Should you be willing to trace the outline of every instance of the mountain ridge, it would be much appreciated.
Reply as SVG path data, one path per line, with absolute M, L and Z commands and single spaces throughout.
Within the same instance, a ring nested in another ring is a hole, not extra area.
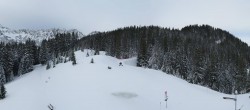
M 35 30 L 31 29 L 11 29 L 7 27 L 5 27 L 0 24 L 0 42 L 6 42 L 4 43 L 12 42 L 16 42 L 23 43 L 29 39 L 34 40 L 39 46 L 42 41 L 42 40 L 46 39 L 46 40 L 54 38 L 56 34 L 69 33 L 77 33 L 79 39 L 85 36 L 82 33 L 76 29 L 68 29 L 70 30 L 64 29 L 55 28 L 47 29 L 39 29 Z

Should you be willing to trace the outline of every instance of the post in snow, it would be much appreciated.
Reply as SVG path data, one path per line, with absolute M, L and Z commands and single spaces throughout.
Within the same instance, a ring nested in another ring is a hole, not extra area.
M 165 95 L 166 107 L 167 109 L 167 102 L 168 98 L 167 91 L 165 91 Z

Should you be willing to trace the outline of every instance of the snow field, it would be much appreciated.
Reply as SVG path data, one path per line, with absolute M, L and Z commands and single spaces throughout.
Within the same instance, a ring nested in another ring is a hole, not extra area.
M 87 52 L 92 53 L 88 50 L 84 50 L 84 52 L 79 51 L 75 52 L 77 64 L 73 67 L 71 62 L 55 65 L 57 66 L 46 71 L 46 66 L 37 65 L 34 71 L 26 74 L 10 83 L 6 84 L 7 98 L 3 100 L 0 100 L 0 110 L 49 110 L 47 106 L 50 104 L 54 105 L 55 110 L 166 110 L 166 104 L 164 100 L 164 93 L 167 89 L 169 98 L 167 102 L 168 110 L 234 110 L 234 101 L 230 100 L 224 100 L 223 96 L 234 97 L 234 95 L 229 95 L 217 92 L 201 86 L 190 84 L 183 80 L 156 70 L 135 67 L 136 63 L 136 58 L 121 60 L 111 57 L 105 56 L 103 51 L 100 55 L 93 56 L 92 54 L 88 57 L 86 57 Z M 244 105 L 241 110 L 250 110 L 250 100 L 249 98 L 250 94 L 246 94 L 242 95 L 238 95 L 238 109 L 242 105 Z M 94 61 L 94 64 L 89 63 L 93 57 Z M 123 66 L 119 66 L 119 62 L 123 62 Z M 108 69 L 109 65 L 113 69 Z

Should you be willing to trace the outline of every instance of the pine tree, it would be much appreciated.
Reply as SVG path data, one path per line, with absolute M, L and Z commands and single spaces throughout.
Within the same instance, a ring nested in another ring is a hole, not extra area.
M 47 63 L 46 70 L 50 69 L 51 67 L 50 62 L 48 60 Z
M 115 54 L 116 58 L 119 58 L 120 60 L 121 56 L 121 38 L 119 34 L 119 32 L 117 32 L 115 36 L 117 37 L 114 38 L 114 42 L 115 46 L 114 45 L 115 49 L 114 52 L 115 50 Z
M 38 60 L 38 55 L 37 57 L 38 54 L 35 41 L 33 41 L 30 39 L 28 39 L 25 43 L 25 50 L 24 48 L 25 55 L 28 55 L 29 56 L 29 60 L 32 61 L 32 65 L 35 64 L 39 63 Z
M 4 99 L 6 97 L 6 93 L 7 93 L 5 88 L 3 84 L 1 84 L 0 91 L 0 99 Z
M 39 55 L 39 60 L 42 65 L 45 65 L 48 60 L 48 55 L 49 57 L 48 53 L 48 49 L 46 45 L 47 45 L 47 40 L 43 40 L 40 48 Z
M 246 65 L 245 61 L 242 56 L 237 56 L 239 57 L 235 60 L 237 61 L 236 64 L 237 72 L 236 70 L 235 81 L 236 79 L 235 87 L 236 85 L 235 89 L 239 92 L 243 91 L 245 92 L 246 85 L 247 83 L 246 84 L 247 80 L 247 74 Z
M 57 67 L 56 66 L 56 59 L 53 59 L 53 68 Z
M 216 86 L 218 82 L 217 83 L 217 78 L 218 72 L 217 74 L 218 70 L 218 67 L 217 60 L 218 62 L 217 58 L 216 53 L 211 53 L 210 58 L 210 64 L 208 66 L 208 70 L 207 68 L 206 73 L 204 77 L 205 83 L 209 87 L 212 89 L 216 90 L 219 88 L 217 87 Z
M 28 53 L 24 53 L 26 54 L 22 57 L 19 67 L 18 74 L 19 76 L 26 73 L 31 72 L 33 69 L 33 64 L 34 60 L 32 59 L 32 55 L 27 52 Z
M 3 58 L 3 66 L 5 74 L 6 80 L 6 82 L 12 81 L 14 78 L 13 69 L 14 63 L 13 58 L 14 60 L 13 55 L 13 51 L 9 50 L 6 48 L 5 47 Z
M 4 70 L 0 62 L 0 85 L 3 84 L 7 83 L 6 82 L 6 80 Z
M 72 65 L 76 65 L 77 64 L 76 61 L 75 55 L 73 51 L 71 57 Z
M 147 57 L 148 59 L 147 54 L 146 39 L 145 38 L 141 38 L 140 48 L 137 59 L 137 66 L 140 67 L 147 67 L 148 65 Z
M 201 48 L 197 48 L 195 51 L 194 60 L 194 67 L 195 65 L 194 70 L 194 72 L 193 83 L 198 84 L 200 84 L 202 82 L 204 75 L 203 77 L 204 73 L 203 62 L 204 61 L 203 57 L 202 50 Z
M 187 57 L 183 55 L 181 59 L 182 60 L 180 64 L 180 67 L 179 72 L 182 78 L 186 80 L 187 78 L 188 70 L 188 66 L 187 68 L 188 64 L 187 65 L 188 61 Z
M 246 92 L 249 93 L 250 93 L 250 82 L 249 77 L 246 83 Z

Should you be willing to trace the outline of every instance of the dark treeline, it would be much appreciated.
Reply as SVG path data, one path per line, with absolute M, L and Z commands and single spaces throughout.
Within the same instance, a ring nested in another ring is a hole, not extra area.
M 229 32 L 206 25 L 199 26 L 197 25 L 193 25 L 182 28 L 181 30 L 175 29 L 163 28 L 155 26 L 149 26 L 139 27 L 135 26 L 122 28 L 112 31 L 92 34 L 80 39 L 75 48 L 84 48 L 93 49 L 97 51 L 106 51 L 108 55 L 122 59 L 126 58 L 137 57 L 137 67 L 143 67 L 150 68 L 162 71 L 184 79 L 191 83 L 197 84 L 208 87 L 214 90 L 230 94 L 235 90 L 241 93 L 245 93 L 250 91 L 250 77 L 249 73 L 250 49 L 247 44 L 242 42 L 231 34 Z
M 72 53 L 74 52 L 74 45 L 77 41 L 78 37 L 77 34 L 73 33 L 66 33 L 62 34 L 57 34 L 54 39 L 44 40 L 42 41 L 41 45 L 37 46 L 35 42 L 36 41 L 28 40 L 24 43 L 18 43 L 14 42 L 5 44 L 6 43 L 1 43 L 0 46 L 0 85 L 11 81 L 16 77 L 29 72 L 33 70 L 33 65 L 39 64 L 46 65 L 48 70 L 51 66 L 55 67 L 56 64 L 66 62 L 71 60 Z

